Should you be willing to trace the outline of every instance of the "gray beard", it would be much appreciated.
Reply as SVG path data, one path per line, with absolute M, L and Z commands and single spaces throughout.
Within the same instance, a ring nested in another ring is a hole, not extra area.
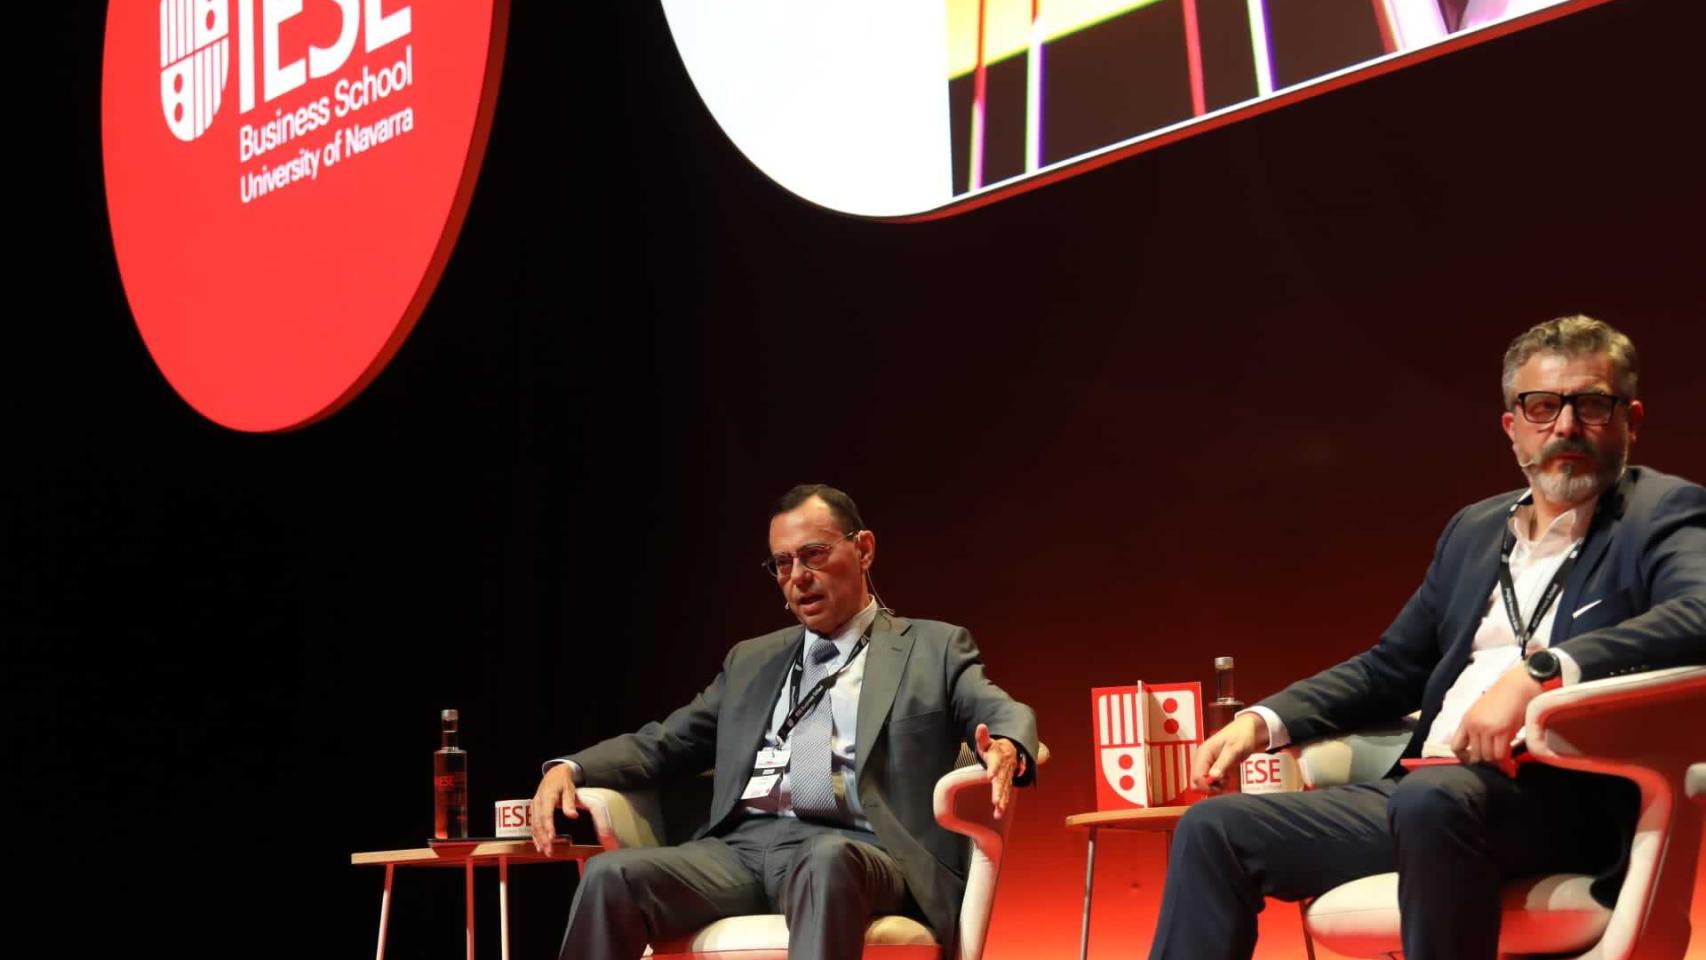
M 1524 472 L 1533 488 L 1547 499 L 1555 502 L 1577 505 L 1599 496 L 1616 481 L 1623 471 L 1626 455 L 1626 451 L 1617 451 L 1604 460 L 1583 469 L 1567 464 L 1558 472 L 1545 472 L 1537 465 L 1524 468 Z
M 1563 473 L 1543 473 L 1537 468 L 1530 468 L 1529 475 L 1531 485 L 1549 500 L 1562 503 L 1578 504 L 1602 492 L 1606 485 L 1598 472 L 1573 472 L 1572 468 L 1566 467 Z

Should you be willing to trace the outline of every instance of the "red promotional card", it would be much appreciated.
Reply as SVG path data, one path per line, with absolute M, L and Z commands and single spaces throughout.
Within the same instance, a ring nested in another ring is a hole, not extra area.
M 1141 682 L 1132 686 L 1092 688 L 1093 722 L 1098 769 L 1097 786 L 1097 810 L 1112 810 L 1164 806 L 1173 803 L 1188 786 L 1190 765 L 1202 738 L 1201 688 L 1199 683 L 1146 684 Z

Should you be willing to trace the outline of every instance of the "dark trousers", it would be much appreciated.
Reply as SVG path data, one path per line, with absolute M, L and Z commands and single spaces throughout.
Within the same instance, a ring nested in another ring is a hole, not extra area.
M 1487 766 L 1428 766 L 1404 776 L 1304 793 L 1220 796 L 1191 807 L 1176 829 L 1151 960 L 1202 960 L 1251 957 L 1256 943 L 1257 917 L 1266 897 L 1295 901 L 1320 894 L 1344 882 L 1372 874 L 1398 871 L 1403 948 L 1407 960 L 1491 960 L 1496 956 L 1500 922 L 1500 888 L 1506 879 L 1545 872 L 1600 872 L 1619 861 L 1624 830 L 1634 811 L 1632 784 L 1529 763 L 1514 780 Z
M 636 960 L 649 943 L 689 933 L 721 917 L 782 912 L 788 921 L 790 958 L 859 958 L 868 921 L 874 915 L 913 911 L 901 869 L 868 831 L 815 824 L 790 818 L 748 817 L 720 834 L 671 847 L 622 849 L 590 858 L 576 893 L 560 954 L 561 960 Z

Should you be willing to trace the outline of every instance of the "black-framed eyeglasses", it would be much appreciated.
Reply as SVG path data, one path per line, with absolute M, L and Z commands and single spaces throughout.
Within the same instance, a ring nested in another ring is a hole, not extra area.
M 1627 402 L 1624 397 L 1598 392 L 1568 394 L 1546 391 L 1527 391 L 1516 395 L 1516 406 L 1530 423 L 1545 424 L 1555 421 L 1566 405 L 1573 406 L 1576 419 L 1586 425 L 1603 425 L 1611 420 L 1619 404 Z
M 778 553 L 766 558 L 761 564 L 764 571 L 772 577 L 786 577 L 791 575 L 796 560 L 812 571 L 821 569 L 828 560 L 837 545 L 858 535 L 863 530 L 855 530 L 832 542 L 822 543 L 810 543 L 800 547 L 796 553 Z

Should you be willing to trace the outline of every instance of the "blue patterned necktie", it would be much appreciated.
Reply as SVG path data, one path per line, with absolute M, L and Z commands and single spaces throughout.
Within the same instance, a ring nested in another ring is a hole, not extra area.
M 797 816 L 815 819 L 840 819 L 840 813 L 831 776 L 831 740 L 833 729 L 833 714 L 830 694 L 827 690 L 807 715 L 801 719 L 789 738 L 792 806 Z M 800 686 L 803 696 L 813 689 L 830 671 L 839 651 L 828 638 L 818 638 L 808 652 Z

